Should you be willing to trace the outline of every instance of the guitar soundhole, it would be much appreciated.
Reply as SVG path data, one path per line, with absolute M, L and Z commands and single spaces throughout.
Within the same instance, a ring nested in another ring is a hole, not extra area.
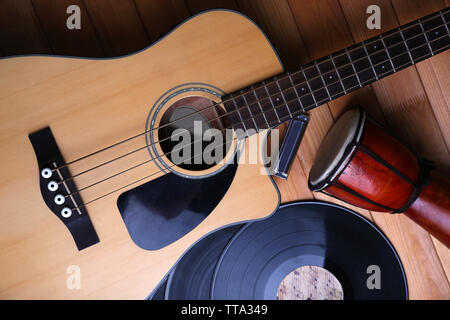
M 224 116 L 225 112 L 220 106 L 213 106 L 216 103 L 204 97 L 196 96 L 182 98 L 170 106 L 163 115 L 161 121 L 158 131 L 159 143 L 164 154 L 172 163 L 168 166 L 177 166 L 185 170 L 198 171 L 209 169 L 214 166 L 226 156 L 232 143 L 232 139 L 226 139 L 226 129 L 230 127 Z

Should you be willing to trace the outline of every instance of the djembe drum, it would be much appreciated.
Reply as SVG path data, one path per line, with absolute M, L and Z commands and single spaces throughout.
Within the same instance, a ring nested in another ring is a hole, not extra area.
M 422 159 L 391 135 L 387 130 L 370 118 L 362 108 L 356 107 L 344 113 L 329 131 L 318 151 L 317 157 L 310 171 L 308 184 L 312 191 L 319 191 L 356 206 L 370 210 L 394 213 L 403 213 L 427 230 L 447 246 L 450 247 L 450 178 L 433 170 L 431 162 Z

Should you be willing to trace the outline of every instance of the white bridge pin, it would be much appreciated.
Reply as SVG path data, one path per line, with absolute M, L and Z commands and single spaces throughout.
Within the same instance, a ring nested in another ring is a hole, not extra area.
M 71 216 L 72 212 L 72 210 L 70 208 L 66 207 L 64 207 L 61 211 L 61 215 L 65 218 L 69 218 Z
M 60 205 L 64 203 L 65 201 L 65 197 L 63 195 L 59 194 L 57 194 L 54 198 L 54 202 L 58 205 Z
M 52 175 L 52 170 L 48 168 L 44 168 L 43 170 L 42 168 L 41 175 L 42 177 L 46 179 L 50 178 Z
M 53 191 L 52 192 L 57 190 L 59 186 L 57 185 L 59 184 L 54 181 L 50 181 L 47 186 L 49 191 Z

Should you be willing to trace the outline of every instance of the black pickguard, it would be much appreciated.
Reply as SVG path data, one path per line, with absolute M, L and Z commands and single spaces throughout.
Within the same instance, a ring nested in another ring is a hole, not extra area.
M 235 161 L 218 174 L 207 178 L 199 179 L 190 179 L 181 177 L 173 173 L 167 174 L 120 195 L 117 202 L 118 207 L 132 240 L 140 247 L 147 250 L 158 250 L 172 243 L 182 237 L 193 229 L 205 219 L 213 210 L 221 200 L 230 186 L 236 172 L 237 165 Z

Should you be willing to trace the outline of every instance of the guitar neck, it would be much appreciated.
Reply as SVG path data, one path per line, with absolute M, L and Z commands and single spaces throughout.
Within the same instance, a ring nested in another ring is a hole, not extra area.
M 450 42 L 449 26 L 450 16 L 449 7 L 440 11 L 380 35 L 356 44 L 350 47 L 304 65 L 297 70 L 284 73 L 223 97 L 224 105 L 229 116 L 229 121 L 236 131 L 248 136 L 260 130 L 276 126 L 314 108 L 385 77 L 448 49 Z

